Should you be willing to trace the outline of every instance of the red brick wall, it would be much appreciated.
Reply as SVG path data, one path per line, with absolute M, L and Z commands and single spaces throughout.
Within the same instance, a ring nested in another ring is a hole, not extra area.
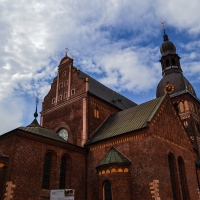
M 129 159 L 130 159 L 132 163 L 130 167 L 130 184 L 132 198 L 140 200 L 141 199 L 152 199 L 152 196 L 149 184 L 154 180 L 159 180 L 160 199 L 172 199 L 172 194 L 168 157 L 169 153 L 172 153 L 175 157 L 178 168 L 178 157 L 181 156 L 184 160 L 188 186 L 191 199 L 198 199 L 197 190 L 198 187 L 195 166 L 196 155 L 193 150 L 192 145 L 183 126 L 178 116 L 173 108 L 169 98 L 167 98 L 153 118 L 146 129 L 127 134 L 122 135 L 106 141 L 97 143 L 90 146 L 91 151 L 89 151 L 88 158 L 89 162 L 88 163 L 88 196 L 92 199 L 97 199 L 102 196 L 102 179 L 100 182 L 97 174 L 96 167 L 110 149 L 113 144 L 116 149 Z M 123 179 L 124 175 L 122 173 L 116 174 L 116 181 L 113 177 L 114 173 L 106 174 L 105 178 L 111 181 L 115 180 L 113 185 L 113 191 L 120 190 L 123 184 Z M 129 199 L 128 193 L 124 198 Z
M 71 142 L 74 144 L 80 145 L 81 141 L 81 135 L 83 128 L 83 101 L 82 99 L 78 99 L 77 101 L 70 104 L 66 105 L 65 106 L 52 111 L 52 112 L 45 114 L 43 120 L 43 127 L 56 131 L 60 128 L 65 128 L 66 128 L 69 133 L 69 138 L 70 138 L 69 142 Z M 65 127 L 64 127 L 64 123 L 67 126 Z
M 95 130 L 104 122 L 107 117 L 114 113 L 118 112 L 119 110 L 119 109 L 113 106 L 98 98 L 91 95 L 88 98 L 89 103 L 88 108 L 88 118 L 89 136 L 91 137 Z M 94 115 L 94 109 L 97 108 L 98 108 L 99 112 L 99 118 L 95 118 Z
M 43 170 L 45 153 L 51 152 L 54 154 L 52 163 L 50 189 L 59 189 L 59 183 L 60 163 L 62 155 L 68 155 L 71 160 L 71 164 L 70 169 L 71 179 L 67 183 L 67 187 L 71 188 L 76 190 L 76 199 L 83 200 L 85 197 L 85 150 L 81 148 L 77 148 L 71 145 L 64 144 L 47 139 L 39 137 L 30 137 L 26 135 L 28 134 L 23 134 L 23 137 L 17 137 L 13 153 L 9 153 L 8 149 L 10 140 L 8 138 L 2 139 L 0 145 L 2 148 L 2 141 L 5 145 L 2 150 L 7 153 L 12 159 L 12 163 L 10 163 L 9 170 L 9 176 L 6 181 L 11 181 L 17 186 L 14 190 L 14 199 L 32 199 L 50 199 L 44 196 L 46 195 L 49 196 L 49 191 L 42 189 Z

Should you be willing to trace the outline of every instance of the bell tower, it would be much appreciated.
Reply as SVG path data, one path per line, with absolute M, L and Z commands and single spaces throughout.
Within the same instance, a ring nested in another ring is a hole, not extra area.
M 195 149 L 200 153 L 200 101 L 197 97 L 194 89 L 190 82 L 184 77 L 183 72 L 181 68 L 180 59 L 179 55 L 176 52 L 176 48 L 174 44 L 170 41 L 166 33 L 164 28 L 163 42 L 160 48 L 161 58 L 162 77 L 157 87 L 156 96 L 157 98 L 162 96 L 166 93 L 168 93 L 186 129 L 189 136 L 193 143 Z

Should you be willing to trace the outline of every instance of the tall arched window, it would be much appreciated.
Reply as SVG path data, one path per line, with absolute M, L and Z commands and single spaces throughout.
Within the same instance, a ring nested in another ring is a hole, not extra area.
M 111 183 L 108 181 L 106 181 L 103 186 L 104 196 L 104 200 L 112 200 L 112 192 Z
M 186 175 L 184 162 L 181 156 L 180 158 L 179 156 L 178 160 L 178 164 L 179 172 L 181 187 L 183 200 L 188 200 L 190 199 L 189 194 L 188 188 Z
M 45 189 L 49 189 L 50 178 L 51 162 L 51 153 L 47 153 L 45 156 L 44 164 L 43 177 L 42 188 Z
M 179 185 L 177 170 L 176 165 L 175 159 L 173 154 L 170 153 L 168 156 L 168 161 L 170 173 L 171 184 L 172 188 L 173 200 L 177 200 L 181 199 L 181 197 Z
M 180 111 L 180 112 L 184 112 L 185 110 L 183 102 L 181 102 L 179 103 Z
M 166 61 L 166 67 L 169 67 L 170 65 L 170 63 L 168 59 Z
M 172 66 L 175 66 L 176 64 L 174 57 L 173 59 L 172 57 L 171 62 Z
M 65 189 L 66 183 L 65 184 L 66 179 L 66 175 L 67 163 L 67 158 L 66 157 L 62 157 L 61 161 L 60 170 L 60 181 L 59 188 L 61 189 Z

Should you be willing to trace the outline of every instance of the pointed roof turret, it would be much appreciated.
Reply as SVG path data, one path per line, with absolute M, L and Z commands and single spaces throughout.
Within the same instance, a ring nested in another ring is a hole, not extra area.
M 35 127 L 40 126 L 36 118 L 38 117 L 37 108 L 37 106 L 39 102 L 39 98 L 37 96 L 35 101 L 36 103 L 36 109 L 34 115 L 35 118 L 30 125 L 26 126 L 29 127 Z
M 98 166 L 110 164 L 123 163 L 130 163 L 132 162 L 118 151 L 117 150 L 116 148 L 112 146 L 110 150 L 108 152 L 100 162 L 98 165 Z

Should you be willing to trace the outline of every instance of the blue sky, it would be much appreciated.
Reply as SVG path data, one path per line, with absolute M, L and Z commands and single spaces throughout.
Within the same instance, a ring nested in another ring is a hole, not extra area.
M 200 17 L 200 1 L 196 0 L 192 0 L 189 2 L 185 0 L 151 0 L 147 1 L 135 0 L 95 0 L 91 1 L 81 0 L 45 0 L 41 1 L 35 0 L 28 1 L 22 0 L 12 0 L 12 4 L 8 1 L 1 0 L 0 5 L 0 79 L 1 83 L 0 92 L 0 134 L 20 126 L 27 126 L 33 119 L 33 115 L 35 108 L 35 97 L 38 93 L 40 99 L 39 110 L 41 110 L 41 104 L 42 100 L 49 90 L 51 82 L 56 75 L 59 62 L 65 54 L 65 48 L 68 47 L 68 55 L 74 58 L 74 65 L 109 87 L 123 94 L 138 104 L 155 98 L 156 90 L 157 85 L 161 78 L 161 69 L 159 61 L 161 57 L 159 48 L 163 40 L 162 36 L 163 34 L 161 21 L 165 21 L 166 31 L 170 39 L 176 46 L 177 52 L 181 58 L 181 64 L 185 77 L 191 82 L 195 89 L 198 97 L 200 97 L 200 54 L 199 50 L 200 44 L 200 25 L 199 21 Z

